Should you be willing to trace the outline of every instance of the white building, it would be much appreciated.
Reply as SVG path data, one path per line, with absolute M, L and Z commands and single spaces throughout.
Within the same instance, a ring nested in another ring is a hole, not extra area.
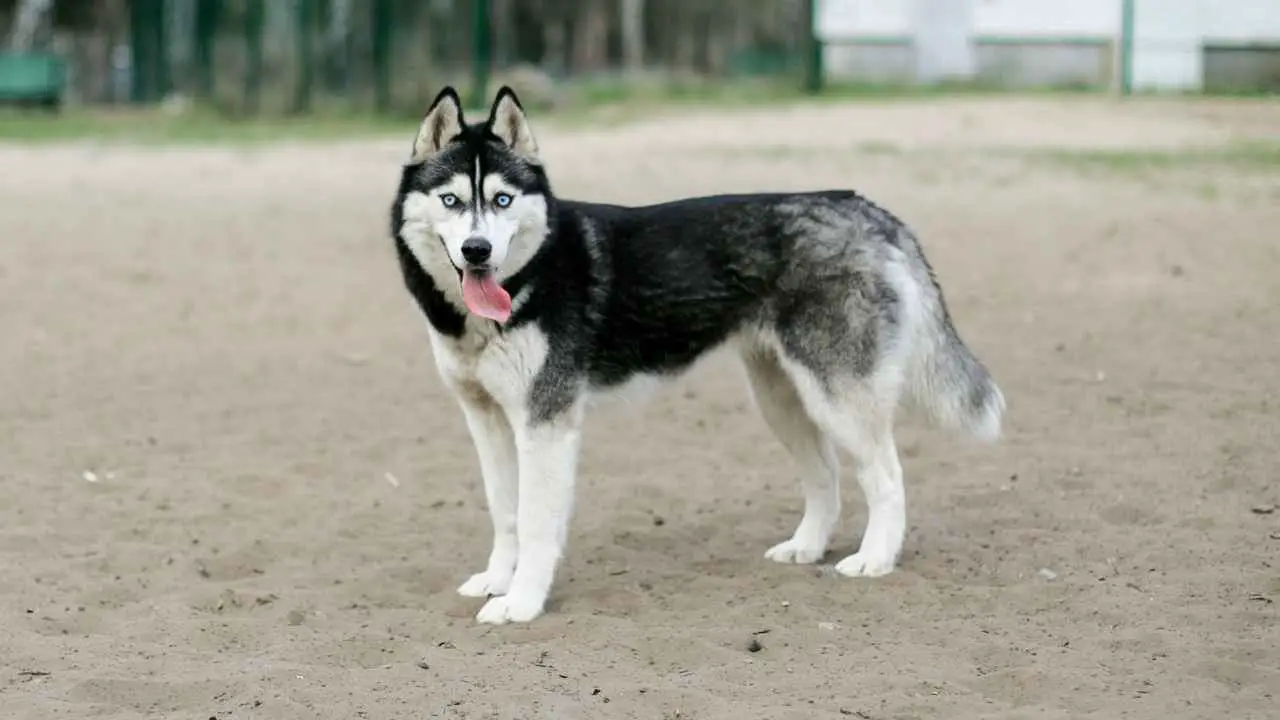
M 827 77 L 837 80 L 893 81 L 953 78 L 1019 86 L 1119 86 L 1127 78 L 1133 89 L 1192 90 L 1263 89 L 1280 90 L 1280 0 L 1131 0 L 1132 23 L 1124 22 L 1126 0 L 819 0 L 815 21 L 819 38 L 825 43 L 824 62 Z

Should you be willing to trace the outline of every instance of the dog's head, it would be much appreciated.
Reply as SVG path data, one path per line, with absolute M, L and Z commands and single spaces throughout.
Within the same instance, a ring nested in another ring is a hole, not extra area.
M 500 88 L 484 123 L 467 124 L 456 90 L 448 86 L 439 93 L 421 123 L 405 168 L 397 201 L 398 233 L 427 273 L 439 284 L 452 283 L 461 289 L 461 298 L 471 312 L 503 323 L 510 316 L 512 302 L 499 281 L 519 271 L 534 255 L 547 234 L 550 190 L 524 110 L 510 87 Z

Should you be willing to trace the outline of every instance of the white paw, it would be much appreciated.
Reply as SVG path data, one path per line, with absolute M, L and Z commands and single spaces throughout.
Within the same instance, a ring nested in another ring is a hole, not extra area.
M 877 556 L 862 550 L 845 558 L 835 565 L 836 572 L 848 577 L 878 577 L 886 575 L 894 570 L 894 559 L 883 555 Z
M 472 576 L 456 590 L 460 595 L 468 597 L 484 597 L 505 595 L 508 590 L 511 582 L 511 575 L 501 576 L 497 573 L 485 571 Z
M 794 538 L 773 546 L 765 554 L 765 558 L 781 563 L 811 564 L 819 561 L 825 554 L 826 550 L 821 544 L 811 543 L 805 544 Z
M 511 594 L 492 598 L 483 606 L 476 616 L 478 623 L 499 625 L 511 622 L 522 623 L 531 621 L 543 613 L 543 600 L 519 594 Z

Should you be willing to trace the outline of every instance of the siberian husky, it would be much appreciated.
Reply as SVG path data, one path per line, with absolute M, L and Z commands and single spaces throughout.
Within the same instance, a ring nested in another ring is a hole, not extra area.
M 610 391 L 630 381 L 672 378 L 712 349 L 729 346 L 741 357 L 751 395 L 767 424 L 799 465 L 805 511 L 793 535 L 764 554 L 780 563 L 815 563 L 823 558 L 841 513 L 837 447 L 853 456 L 869 516 L 858 551 L 834 564 L 835 572 L 848 577 L 879 577 L 894 570 L 907 529 L 902 472 L 893 436 L 894 413 L 903 399 L 924 408 L 940 423 L 988 441 L 999 437 L 1005 400 L 985 367 L 961 341 L 917 237 L 893 215 L 852 191 L 720 195 L 635 207 L 564 200 L 555 197 L 526 114 L 512 89 L 501 88 L 484 122 L 468 124 L 454 88 L 442 89 L 420 124 L 391 209 L 391 229 L 404 282 L 426 318 L 435 363 L 457 400 L 476 448 L 494 535 L 486 567 L 457 588 L 462 595 L 488 599 L 475 617 L 482 623 L 528 622 L 541 615 L 566 544 L 586 402 L 593 393 Z

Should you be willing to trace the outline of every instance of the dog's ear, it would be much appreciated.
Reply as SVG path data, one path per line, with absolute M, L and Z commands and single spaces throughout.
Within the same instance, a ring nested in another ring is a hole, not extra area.
M 465 125 L 460 99 L 455 89 L 451 86 L 446 86 L 436 97 L 423 119 L 414 142 L 409 164 L 421 163 L 428 157 L 438 152 L 452 139 L 461 133 Z
M 496 95 L 488 122 L 489 130 L 517 154 L 530 161 L 538 162 L 538 149 L 536 141 L 530 129 L 526 115 L 514 91 L 508 86 L 503 86 Z

